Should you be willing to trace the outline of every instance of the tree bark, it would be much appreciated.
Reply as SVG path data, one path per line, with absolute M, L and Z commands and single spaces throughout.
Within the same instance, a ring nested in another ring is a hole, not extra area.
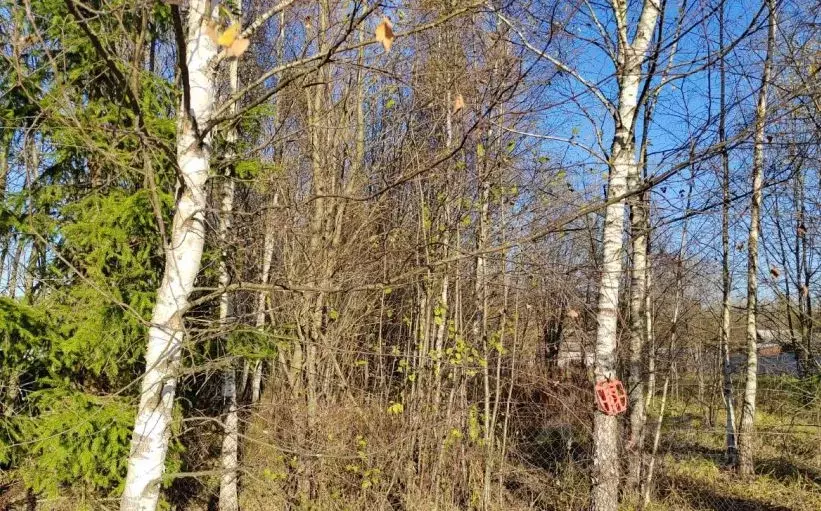
M 223 384 L 224 429 L 221 456 L 222 471 L 220 483 L 219 511 L 235 511 L 239 510 L 237 484 L 239 462 L 238 458 L 239 436 L 236 375 L 236 369 L 232 358 L 225 370 Z M 232 174 L 237 140 L 236 125 L 230 127 L 226 136 L 226 159 L 228 163 L 224 178 L 218 230 L 221 254 L 219 262 L 219 285 L 224 291 L 230 283 L 227 261 L 228 236 L 232 222 L 234 195 L 234 182 Z M 231 294 L 225 290 L 220 298 L 219 315 L 219 324 L 226 338 L 231 304 Z M 229 94 L 233 95 L 238 89 L 238 58 L 233 58 L 229 65 Z M 235 101 L 231 106 L 231 114 L 235 115 L 239 106 Z M 239 22 L 238 13 L 233 16 L 235 24 Z M 241 5 L 237 4 L 237 10 L 241 9 Z
M 6 198 L 6 191 L 9 171 L 10 167 L 9 158 L 14 131 L 12 130 L 5 130 L 0 137 L 0 206 L 3 206 Z M 0 233 L 0 279 L 2 279 L 5 267 L 5 262 L 11 238 L 11 233 L 9 229 L 4 232 Z
M 722 316 L 720 342 L 722 373 L 722 393 L 725 409 L 725 428 L 726 460 L 729 465 L 734 466 L 737 461 L 736 423 L 732 387 L 732 372 L 730 362 L 730 344 L 731 322 L 730 296 L 731 290 L 729 232 L 730 200 L 730 183 L 729 150 L 724 146 L 721 153 L 722 171 Z M 719 43 L 722 54 L 720 62 L 720 80 L 719 143 L 726 144 L 726 72 L 724 54 L 724 6 L 719 9 Z
M 688 223 L 685 219 L 682 227 L 680 239 L 678 256 L 676 260 L 675 287 L 675 295 L 671 320 L 670 335 L 667 353 L 669 361 L 664 380 L 658 419 L 653 434 L 653 442 L 646 472 L 641 483 L 642 508 L 648 503 L 654 474 L 655 460 L 660 441 L 661 431 L 668 394 L 670 381 L 675 365 L 675 352 L 677 345 L 679 321 L 682 300 L 684 293 L 684 260 L 686 253 L 686 246 L 688 234 Z M 694 170 L 691 174 L 689 182 L 685 210 L 685 216 L 690 209 L 694 180 Z
M 648 45 L 658 17 L 658 4 L 651 0 L 645 1 L 632 44 L 628 42 L 627 15 L 627 4 L 622 0 L 613 0 L 612 4 L 618 27 L 619 52 L 617 66 L 617 76 L 619 87 L 618 107 L 611 153 L 611 164 L 607 194 L 608 198 L 620 196 L 626 192 L 626 178 L 635 164 L 634 123 L 637 107 L 639 84 L 642 72 L 641 68 Z M 617 319 L 619 304 L 619 290 L 622 268 L 622 233 L 624 225 L 624 202 L 617 202 L 606 207 L 603 240 L 602 274 L 599 292 L 594 374 L 596 383 L 617 378 Z M 598 411 L 594 415 L 593 441 L 594 445 L 592 501 L 594 511 L 615 511 L 618 507 L 619 467 L 618 418 Z
M 491 398 L 489 364 L 489 355 L 487 333 L 487 316 L 488 308 L 486 259 L 482 252 L 487 241 L 490 192 L 490 179 L 485 168 L 487 163 L 481 156 L 477 166 L 478 177 L 477 192 L 479 199 L 478 210 L 478 222 L 476 238 L 476 249 L 478 254 L 475 260 L 475 293 L 476 317 L 472 329 L 475 342 L 481 342 L 483 360 L 482 364 L 483 390 L 483 438 L 485 451 L 482 508 L 487 510 L 490 502 L 490 477 L 492 466 L 492 434 L 490 430 L 491 410 Z
M 632 259 L 630 290 L 630 328 L 629 379 L 628 383 L 630 410 L 630 427 L 628 443 L 628 460 L 627 491 L 631 493 L 636 489 L 641 475 L 642 455 L 644 440 L 645 419 L 644 374 L 643 355 L 646 336 L 646 301 L 648 276 L 647 261 L 647 194 L 639 194 L 630 200 L 631 243 Z M 640 182 L 638 166 L 633 165 L 628 176 L 628 186 L 632 189 L 638 188 Z
M 796 174 L 794 181 L 794 202 L 796 209 L 796 233 L 794 251 L 796 274 L 799 331 L 801 339 L 795 351 L 800 375 L 809 376 L 813 371 L 813 367 L 816 363 L 812 351 L 812 328 L 813 324 L 811 310 L 811 302 L 809 289 L 812 272 L 808 265 L 807 256 L 807 239 L 809 235 L 804 224 L 805 217 L 804 170 L 802 167 Z
M 764 135 L 767 112 L 767 95 L 770 78 L 776 26 L 775 0 L 767 0 L 769 15 L 767 46 L 762 81 L 759 91 L 756 112 L 752 174 L 752 194 L 750 208 L 750 225 L 748 242 L 747 293 L 747 327 L 746 331 L 747 351 L 746 378 L 741 423 L 738 438 L 738 460 L 737 467 L 740 475 L 748 476 L 754 474 L 754 465 L 753 454 L 755 438 L 755 416 L 757 385 L 757 328 L 756 324 L 757 296 L 758 248 L 764 160 Z
M 211 3 L 204 0 L 191 0 L 187 21 L 186 47 L 183 53 L 188 73 L 187 90 L 180 109 L 177 145 L 177 163 L 182 181 L 172 225 L 170 245 L 166 248 L 164 273 L 151 320 L 146 355 L 146 369 L 142 380 L 140 401 L 136 415 L 126 478 L 120 507 L 122 511 L 154 511 L 157 506 L 170 436 L 170 428 L 184 333 L 183 317 L 201 263 L 204 241 L 204 217 L 207 193 L 205 188 L 210 168 L 211 136 L 198 134 L 198 128 L 206 125 L 212 115 L 214 99 L 214 80 L 208 63 L 217 53 L 217 45 L 205 35 L 206 22 L 212 15 Z

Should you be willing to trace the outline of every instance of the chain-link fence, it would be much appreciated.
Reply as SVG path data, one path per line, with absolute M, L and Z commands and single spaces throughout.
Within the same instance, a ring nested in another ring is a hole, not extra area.
M 603 471 L 596 457 L 613 459 L 620 509 L 731 510 L 821 510 L 821 394 L 817 380 L 762 373 L 758 381 L 756 427 L 753 433 L 754 475 L 741 477 L 732 466 L 734 451 L 727 446 L 738 439 L 744 381 L 735 374 L 733 410 L 736 418 L 729 429 L 719 373 L 683 366 L 658 372 L 654 388 L 646 390 L 646 414 L 639 442 L 630 440 L 630 410 L 614 418 L 617 430 L 614 453 L 597 451 L 594 440 L 596 406 L 589 371 L 581 366 L 551 367 L 538 358 L 511 363 L 509 353 L 498 367 L 481 365 L 436 377 L 435 364 L 427 371 L 417 371 L 401 393 L 390 396 L 367 391 L 367 382 L 380 377 L 363 364 L 360 381 L 348 377 L 346 394 L 332 403 L 319 396 L 313 418 L 307 416 L 307 396 L 293 393 L 291 388 L 267 388 L 263 405 L 248 410 L 242 480 L 245 509 L 406 509 L 508 509 L 591 510 L 593 494 L 601 489 Z

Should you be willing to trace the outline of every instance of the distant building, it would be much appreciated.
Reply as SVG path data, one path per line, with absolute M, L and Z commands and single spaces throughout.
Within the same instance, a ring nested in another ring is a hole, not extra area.
M 770 357 L 779 356 L 782 352 L 782 346 L 778 343 L 763 343 L 759 342 L 757 348 L 759 356 Z
M 757 342 L 758 362 L 758 373 L 769 375 L 798 375 L 798 366 L 795 353 L 791 352 L 792 346 L 792 339 L 788 330 L 781 330 L 759 329 Z M 742 353 L 736 353 L 731 358 L 731 364 L 733 372 L 740 372 L 744 370 L 746 362 L 746 355 Z M 785 351 L 786 347 L 790 351 Z
M 559 342 L 558 352 L 556 356 L 557 367 L 564 368 L 574 365 L 578 365 L 586 367 L 592 367 L 595 361 L 595 351 L 590 336 L 581 335 L 575 330 L 565 330 Z

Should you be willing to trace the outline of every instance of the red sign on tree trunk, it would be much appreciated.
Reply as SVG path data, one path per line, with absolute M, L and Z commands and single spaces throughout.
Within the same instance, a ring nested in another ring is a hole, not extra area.
M 627 407 L 627 396 L 621 380 L 607 380 L 596 383 L 595 388 L 596 401 L 599 410 L 606 415 L 617 415 L 625 411 Z

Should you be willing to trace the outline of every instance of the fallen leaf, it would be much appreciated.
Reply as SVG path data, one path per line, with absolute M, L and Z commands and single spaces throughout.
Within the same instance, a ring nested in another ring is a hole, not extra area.
M 464 108 L 465 104 L 463 96 L 461 94 L 457 94 L 453 102 L 453 113 L 457 113 L 458 112 L 462 109 Z
M 575 319 L 579 317 L 579 312 L 572 308 L 571 308 L 567 310 L 567 316 L 572 319 Z
M 226 53 L 229 57 L 239 57 L 246 51 L 249 46 L 249 40 L 244 38 L 238 38 L 227 48 Z
M 223 32 L 219 36 L 217 42 L 220 46 L 229 47 L 233 44 L 237 37 L 239 33 L 239 28 L 240 28 L 238 23 L 235 23 L 230 26 Z
M 395 37 L 392 29 L 393 27 L 392 23 L 388 17 L 384 17 L 381 23 L 375 29 L 375 39 L 382 44 L 386 52 L 390 51 Z

